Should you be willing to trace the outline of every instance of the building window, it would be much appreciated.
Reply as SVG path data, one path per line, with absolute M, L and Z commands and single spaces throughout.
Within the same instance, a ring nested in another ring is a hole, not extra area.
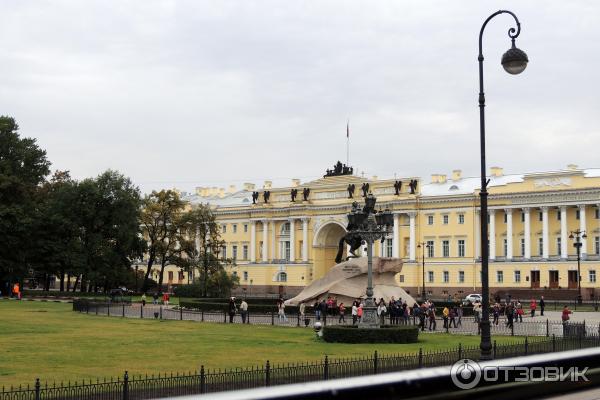
M 576 219 L 579 220 L 580 218 L 580 211 L 578 208 L 576 211 Z
M 287 222 L 283 224 L 281 230 L 281 235 L 289 235 L 290 233 L 290 224 L 291 223 Z
M 233 260 L 236 260 L 237 258 L 237 249 L 238 249 L 237 245 L 233 245 L 232 248 L 232 256 Z
M 243 271 L 243 279 L 244 281 L 248 281 L 248 273 L 247 271 Z
M 259 244 L 259 258 L 261 258 L 262 260 L 263 254 L 263 241 L 260 241 Z
M 290 261 L 290 241 L 282 241 L 281 244 L 281 255 L 284 260 Z
M 503 219 L 505 224 L 507 223 L 508 219 L 508 214 L 506 213 L 504 213 Z
M 449 275 L 449 271 L 443 271 L 443 282 L 445 283 L 449 283 L 450 280 Z
M 434 241 L 427 241 L 427 255 L 429 258 L 433 258 L 435 253 L 434 252 Z
M 464 239 L 460 239 L 459 241 L 458 239 L 458 257 L 465 257 L 465 241 Z
M 449 216 L 447 215 L 443 215 L 443 224 L 446 225 L 448 224 L 449 220 Z
M 543 238 L 539 238 L 538 243 L 538 252 L 539 256 L 543 256 Z
M 497 283 L 503 283 L 503 271 L 497 271 Z
M 560 237 L 558 237 L 556 241 L 557 251 L 557 255 L 561 256 L 562 254 L 562 250 L 561 248 L 562 242 Z
M 224 224 L 221 227 L 222 233 L 225 233 L 223 234 L 227 233 L 227 226 L 228 225 Z
M 244 233 L 247 233 L 248 231 L 248 224 L 244 224 L 243 227 Z
M 226 246 L 222 246 L 221 248 L 222 258 L 225 259 L 227 258 L 227 248 Z
M 285 272 L 279 272 L 277 275 L 277 282 L 287 282 L 287 273 Z
M 402 284 L 404 281 L 404 275 L 399 275 L 399 280 Z
M 507 257 L 508 255 L 508 241 L 507 239 L 503 239 L 503 246 L 504 256 Z
M 169 271 L 168 274 L 168 283 L 172 283 L 173 279 L 173 271 Z
M 386 239 L 385 244 L 385 251 L 386 257 L 392 257 L 393 251 L 393 239 Z
M 178 282 L 181 283 L 183 282 L 184 278 L 184 273 L 183 271 L 179 271 L 178 276 Z
M 543 220 L 543 213 L 541 210 L 538 214 L 538 218 L 541 223 Z
M 525 213 L 523 210 L 521 213 L 521 222 L 525 222 Z
M 301 257 L 303 261 L 305 257 L 304 250 L 303 242 L 301 239 L 299 242 L 299 253 L 301 256 Z
M 557 215 L 557 220 L 560 221 L 561 221 L 561 212 L 562 211 L 558 210 Z
M 233 233 L 237 233 L 237 224 L 233 224 L 232 227 L 232 229 Z
M 595 211 L 595 219 L 600 219 L 600 209 L 598 208 L 596 208 Z
M 594 244 L 595 254 L 600 255 L 600 236 L 596 236 L 594 239 Z
M 525 240 L 526 239 L 522 238 L 520 240 L 521 256 L 524 257 L 525 255 Z
M 450 248 L 449 241 L 447 240 L 443 240 L 442 243 L 443 257 L 449 257 L 450 253 Z
M 432 215 L 428 215 L 428 225 L 433 225 L 434 221 L 434 216 Z
M 434 272 L 432 271 L 428 271 L 428 281 L 429 283 L 433 283 L 434 281 Z
M 514 273 L 514 279 L 515 283 L 520 283 L 521 281 L 521 275 L 520 270 L 515 270 Z
M 460 224 L 464 224 L 465 217 L 464 214 L 458 214 L 458 223 Z
M 458 282 L 460 283 L 464 283 L 465 279 L 465 272 L 461 270 L 461 271 L 458 272 Z
M 589 274 L 589 279 L 590 283 L 596 283 L 596 271 L 594 270 L 589 270 L 588 276 Z
M 242 259 L 247 260 L 248 258 L 248 245 L 243 245 L 243 255 Z

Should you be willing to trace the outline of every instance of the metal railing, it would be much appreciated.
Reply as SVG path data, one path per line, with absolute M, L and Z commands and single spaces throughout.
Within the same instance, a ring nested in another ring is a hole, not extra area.
M 446 366 L 465 358 L 479 360 L 480 350 L 478 346 L 460 346 L 450 350 L 427 351 L 422 349 L 412 354 L 399 354 L 381 355 L 375 352 L 370 356 L 336 359 L 329 359 L 326 355 L 322 361 L 290 364 L 272 364 L 268 361 L 262 366 L 224 370 L 209 370 L 202 366 L 195 372 L 153 376 L 130 376 L 126 371 L 123 377 L 93 382 L 77 382 L 65 384 L 42 384 L 38 378 L 33 387 L 2 388 L 0 392 L 0 400 L 39 400 L 43 399 L 66 400 L 103 400 L 107 399 L 138 400 L 227 391 L 336 379 L 401 371 L 429 367 Z M 495 359 L 544 353 L 553 353 L 576 349 L 600 347 L 600 336 L 580 336 L 577 337 L 526 338 L 522 340 L 504 344 L 493 344 L 493 355 Z
M 449 366 L 384 374 L 368 377 L 357 377 L 298 385 L 287 385 L 279 387 L 237 391 L 206 396 L 187 396 L 179 400 L 192 400 L 208 398 L 216 400 L 311 400 L 334 399 L 354 400 L 377 399 L 443 399 L 447 400 L 460 399 L 509 399 L 514 400 L 547 398 L 552 395 L 568 393 L 577 391 L 581 398 L 596 398 L 597 393 L 582 393 L 600 386 L 600 349 L 567 351 L 563 353 L 548 355 L 538 355 L 481 362 L 479 366 L 482 370 L 488 368 L 501 369 L 509 372 L 506 378 L 495 380 L 483 380 L 474 388 L 467 390 L 458 388 L 454 383 L 452 370 Z M 548 381 L 543 379 L 523 380 L 519 382 L 514 380 L 524 370 L 542 369 L 546 367 L 565 370 L 572 368 L 585 371 L 587 382 L 567 379 L 560 381 Z

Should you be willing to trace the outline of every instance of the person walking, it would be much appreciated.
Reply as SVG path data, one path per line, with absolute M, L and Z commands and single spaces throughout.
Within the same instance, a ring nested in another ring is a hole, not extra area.
M 456 322 L 457 310 L 455 306 L 451 308 L 449 312 L 449 328 L 453 326 L 455 327 L 453 328 L 457 328 Z
M 449 310 L 448 307 L 445 306 L 443 309 L 442 313 L 443 319 L 443 325 L 444 329 L 448 329 L 449 314 Z
M 156 292 L 154 292 L 153 297 L 153 304 L 156 305 L 158 304 L 159 294 Z
M 299 305 L 299 311 L 301 320 L 304 320 L 305 318 L 305 303 L 301 302 Z
M 163 300 L 163 304 L 166 306 L 170 305 L 169 304 L 169 301 L 170 297 L 168 293 L 166 291 L 163 295 L 162 300 Z
M 510 303 L 507 307 L 506 311 L 506 315 L 507 319 L 506 326 L 511 329 L 513 329 L 513 326 L 514 310 L 515 312 L 514 307 L 512 303 Z
M 385 315 L 387 311 L 387 306 L 386 308 L 385 302 L 382 297 L 379 303 L 378 307 L 377 308 L 377 314 L 380 320 L 380 324 L 383 325 L 385 324 Z
M 516 312 L 515 321 L 521 322 L 521 323 L 523 322 L 523 318 L 524 310 L 521 303 L 519 301 L 516 306 Z
M 248 310 L 248 305 L 244 298 L 240 304 L 240 312 L 242 320 L 242 323 L 245 324 L 247 320 Z M 248 318 L 248 322 L 249 324 L 249 320 Z
M 544 316 L 544 312 L 545 306 L 544 296 L 542 295 L 539 302 L 540 310 L 540 316 Z
M 565 305 L 562 311 L 562 315 L 561 317 L 563 324 L 566 324 L 570 319 L 570 314 L 572 314 L 572 313 L 571 309 L 570 311 L 567 305 Z
M 145 306 L 146 304 L 146 293 L 143 293 L 141 297 L 142 306 Z
M 278 302 L 278 318 L 279 322 L 283 322 L 287 323 L 288 321 L 287 317 L 285 313 L 285 303 L 283 299 L 281 297 Z
M 429 330 L 432 331 L 432 326 L 435 332 L 437 324 L 436 321 L 435 309 L 433 306 L 428 309 L 429 326 Z
M 338 305 L 339 317 L 338 323 L 342 323 L 343 321 L 345 324 L 345 307 L 343 302 L 340 302 L 339 307 Z
M 362 319 L 363 311 L 363 306 L 362 302 L 361 302 L 358 307 L 357 311 L 358 321 L 360 323 Z
M 234 319 L 237 309 L 235 302 L 235 297 L 231 297 L 229 302 L 228 309 L 229 319 L 229 323 L 233 323 L 234 321 Z
M 537 303 L 535 299 L 532 298 L 530 304 L 531 318 L 534 318 L 535 316 L 535 312 L 537 307 Z
M 354 301 L 352 307 L 351 311 L 352 319 L 352 324 L 355 325 L 356 325 L 358 317 L 358 308 L 357 301 Z
M 493 308 L 493 323 L 494 325 L 498 325 L 499 323 L 500 307 L 498 303 L 496 303 Z
M 313 306 L 313 310 L 315 314 L 315 317 L 317 321 L 320 321 L 321 317 L 321 304 L 318 298 L 317 298 Z
M 457 323 L 457 327 L 459 326 L 463 327 L 462 326 L 463 306 L 462 303 L 458 305 L 457 311 L 457 317 L 458 319 Z

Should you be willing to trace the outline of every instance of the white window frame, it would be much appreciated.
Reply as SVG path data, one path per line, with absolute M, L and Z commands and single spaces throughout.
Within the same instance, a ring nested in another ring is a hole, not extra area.
M 461 213 L 459 214 L 458 215 L 458 224 L 464 224 L 465 220 L 465 215 Z
M 464 239 L 459 239 L 458 242 L 458 257 L 465 257 L 466 243 Z
M 444 214 L 442 217 L 443 226 L 444 225 L 448 225 L 449 223 L 449 216 L 448 214 Z
M 503 283 L 503 271 L 501 270 L 497 270 L 496 273 L 496 282 L 499 283 Z
M 432 215 L 428 215 L 427 217 L 428 225 L 433 225 L 434 223 L 434 216 Z
M 450 278 L 449 271 L 445 271 L 447 270 L 443 271 L 443 283 L 448 283 L 450 282 Z
M 450 257 L 450 241 L 448 240 L 442 240 L 442 255 L 445 259 L 446 258 Z
M 465 281 L 465 271 L 463 270 L 459 270 L 458 273 L 458 283 L 464 283 Z
M 515 283 L 520 283 L 521 281 L 521 271 L 519 270 L 515 270 L 514 273 L 514 279 Z

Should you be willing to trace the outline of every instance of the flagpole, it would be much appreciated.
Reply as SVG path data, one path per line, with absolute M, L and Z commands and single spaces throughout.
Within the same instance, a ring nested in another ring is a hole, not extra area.
M 347 121 L 347 160 L 346 165 L 349 166 L 350 166 L 349 161 L 349 118 Z

